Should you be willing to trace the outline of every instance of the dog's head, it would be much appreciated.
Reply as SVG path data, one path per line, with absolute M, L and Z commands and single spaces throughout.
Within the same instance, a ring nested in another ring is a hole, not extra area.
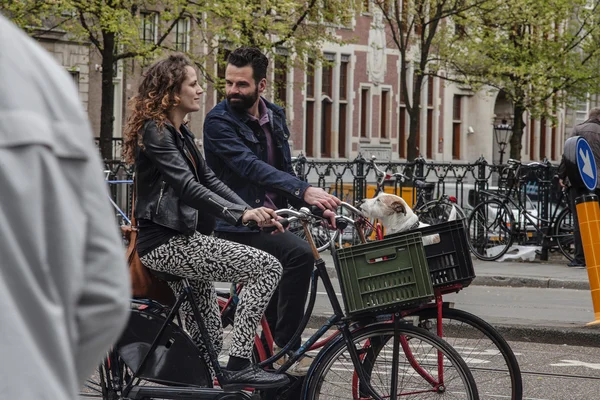
M 392 194 L 384 193 L 380 193 L 377 197 L 365 200 L 359 206 L 360 210 L 369 218 L 383 218 L 400 214 L 406 216 L 409 212 L 412 213 L 412 211 L 406 202 L 400 197 Z

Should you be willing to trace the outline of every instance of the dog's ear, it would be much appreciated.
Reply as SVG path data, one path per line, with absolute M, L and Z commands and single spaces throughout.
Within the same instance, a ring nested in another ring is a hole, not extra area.
M 390 206 L 396 213 L 400 213 L 400 212 L 406 215 L 406 213 L 405 204 L 401 201 L 394 201 Z

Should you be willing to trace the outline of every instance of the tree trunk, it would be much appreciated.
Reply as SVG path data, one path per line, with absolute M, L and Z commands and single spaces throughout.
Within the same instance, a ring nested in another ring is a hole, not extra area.
M 113 159 L 113 146 L 112 142 L 113 132 L 114 108 L 114 95 L 113 78 L 114 72 L 113 68 L 114 62 L 115 38 L 114 33 L 106 32 L 103 35 L 102 66 L 101 105 L 100 136 L 100 148 L 102 159 Z
M 421 108 L 420 110 L 421 92 L 421 87 L 423 80 L 423 74 L 415 74 L 412 91 L 412 107 L 408 110 L 409 116 L 409 134 L 407 142 L 407 161 L 413 161 L 420 154 L 420 150 L 417 145 L 418 143 L 419 127 L 419 123 Z
M 512 135 L 510 141 L 510 158 L 514 159 L 521 160 L 522 150 L 522 139 L 525 126 L 523 119 L 523 115 L 525 111 L 524 107 L 519 102 L 515 102 L 513 109 L 514 118 L 513 129 Z

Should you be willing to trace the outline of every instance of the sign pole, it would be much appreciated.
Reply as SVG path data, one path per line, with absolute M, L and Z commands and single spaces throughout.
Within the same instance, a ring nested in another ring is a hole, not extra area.
M 588 194 L 579 197 L 575 200 L 578 218 L 579 218 L 579 227 L 581 236 L 592 299 L 592 302 L 595 316 L 595 320 L 587 324 L 588 326 L 600 324 L 600 208 L 598 196 L 594 194 Z
M 595 316 L 595 320 L 586 325 L 600 325 L 600 207 L 598 195 L 593 194 L 597 186 L 598 174 L 594 155 L 588 142 L 582 137 L 576 136 L 568 139 L 565 143 L 564 159 L 566 164 L 570 184 L 575 190 L 579 189 L 581 193 L 589 192 L 575 199 L 576 209 L 579 225 L 579 230 L 583 248 Z

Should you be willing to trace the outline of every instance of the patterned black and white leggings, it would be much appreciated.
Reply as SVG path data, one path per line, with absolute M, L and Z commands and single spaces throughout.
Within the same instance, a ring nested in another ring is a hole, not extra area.
M 146 267 L 177 276 L 188 278 L 215 350 L 219 355 L 223 342 L 223 331 L 217 298 L 213 282 L 239 282 L 244 284 L 235 313 L 232 342 L 228 355 L 250 360 L 257 326 L 270 299 L 279 282 L 283 269 L 276 258 L 265 252 L 248 246 L 210 236 L 206 236 L 197 232 L 192 236 L 177 235 L 168 242 L 142 257 L 141 260 Z M 186 301 L 182 306 L 181 311 L 186 329 L 205 355 L 207 354 L 190 304 Z M 177 294 L 183 290 L 183 281 L 168 282 L 172 290 Z

